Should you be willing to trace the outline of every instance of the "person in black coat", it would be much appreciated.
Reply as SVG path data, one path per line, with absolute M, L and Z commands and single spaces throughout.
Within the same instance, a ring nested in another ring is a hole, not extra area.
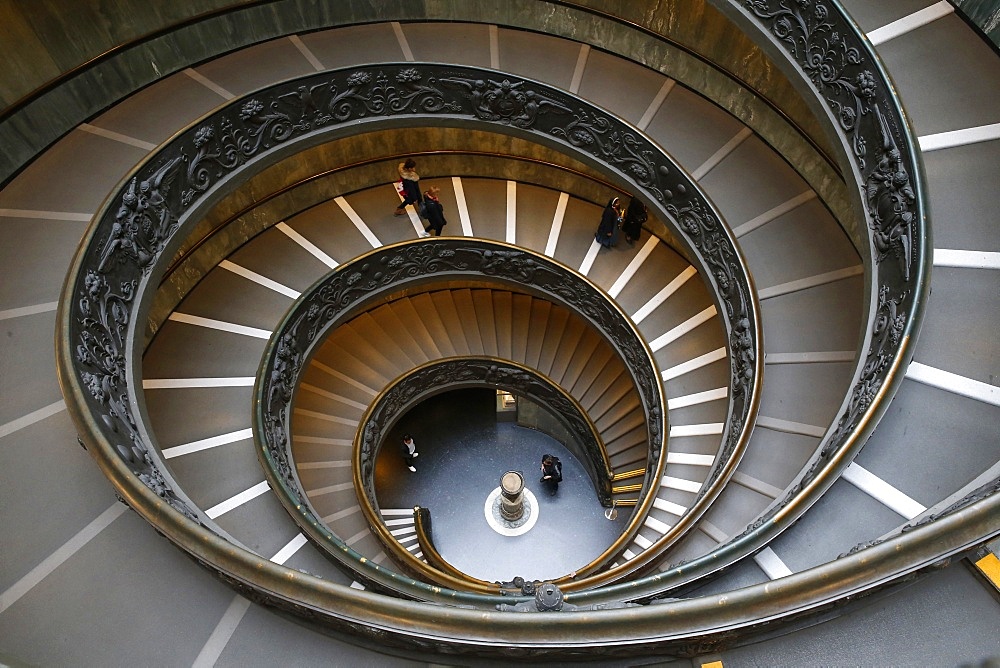
M 562 480 L 562 466 L 559 458 L 549 454 L 544 454 L 542 458 L 541 467 L 542 476 L 540 481 L 548 490 L 550 495 L 555 495 L 557 491 L 559 482 Z
M 622 224 L 622 231 L 626 240 L 630 245 L 639 240 L 643 223 L 645 223 L 648 217 L 646 208 L 644 204 L 633 196 L 625 212 Z
M 423 212 L 428 222 L 428 226 L 425 229 L 425 233 L 428 237 L 432 234 L 436 236 L 440 236 L 444 227 L 447 223 L 443 213 L 443 206 L 439 200 L 440 188 L 432 187 L 424 193 L 424 205 Z
M 603 212 L 599 227 L 595 235 L 595 239 L 602 247 L 613 247 L 617 239 L 617 233 L 620 216 L 619 198 L 615 197 L 608 202 Z

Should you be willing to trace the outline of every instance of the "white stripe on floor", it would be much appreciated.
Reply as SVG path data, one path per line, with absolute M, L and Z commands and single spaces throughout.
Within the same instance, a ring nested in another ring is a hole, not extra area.
M 687 511 L 686 507 L 676 503 L 660 498 L 654 500 L 653 506 L 658 509 L 673 515 L 680 517 L 684 515 Z
M 300 292 L 234 263 L 228 260 L 224 260 L 218 265 L 222 268 L 249 280 L 255 283 L 292 299 L 296 299 L 300 296 Z
M 781 495 L 783 490 L 744 473 L 737 471 L 732 475 L 732 481 L 741 486 L 759 493 L 769 498 L 774 499 Z
M 127 508 L 124 504 L 116 502 L 102 513 L 17 581 L 0 595 L 0 614 L 5 611 L 55 570 L 69 559 L 115 520 L 123 514 Z
M 256 377 L 249 377 L 231 377 L 197 378 L 153 379 L 143 379 L 142 383 L 143 389 L 182 389 L 205 388 L 236 387 L 253 387 Z
M 24 218 L 33 219 L 41 219 L 74 222 L 89 222 L 94 214 L 87 213 L 63 212 L 34 210 L 12 209 L 0 209 L 0 217 Z
M 913 361 L 907 369 L 905 377 L 920 383 L 1000 407 L 1000 387 L 976 380 L 950 372 Z
M 675 84 L 675 80 L 667 78 L 656 95 L 647 108 L 637 124 L 637 127 L 641 130 L 645 130 L 660 108 Z
M 773 580 L 791 575 L 792 572 L 769 546 L 754 555 L 754 560 L 761 568 L 770 580 Z
M 909 520 L 915 518 L 925 511 L 926 507 L 922 505 L 907 495 L 854 462 L 853 462 L 843 471 L 843 478 L 848 482 L 900 515 Z
M 279 230 L 325 265 L 332 269 L 338 267 L 338 262 L 316 246 L 284 222 L 280 222 L 275 225 Z
M 337 196 L 334 201 L 362 234 L 373 248 L 381 247 L 382 243 L 346 200 L 343 196 Z
M 941 266 L 976 269 L 1000 269 L 1000 252 L 973 251 L 965 250 L 941 249 L 935 248 L 933 252 L 933 266 Z
M 400 23 L 396 21 L 390 23 L 398 43 L 402 51 L 404 59 L 408 62 L 414 62 L 414 56 L 406 38 L 404 34 Z
M 306 494 L 310 498 L 338 492 L 352 490 L 354 487 L 353 481 L 349 481 L 310 490 L 306 490 Z
M 214 667 L 250 606 L 250 601 L 238 595 L 234 597 L 192 664 L 193 668 L 210 668 Z
M 252 427 L 241 430 L 219 435 L 189 443 L 163 449 L 162 452 L 164 459 L 169 459 L 188 454 L 228 444 L 242 440 L 249 439 L 253 436 Z
M 812 200 L 817 198 L 817 192 L 810 190 L 790 199 L 783 203 L 734 228 L 733 235 L 738 238 L 743 236 Z
M 317 72 L 324 71 L 326 68 L 312 52 L 302 41 L 298 35 L 290 35 L 289 40 Z
M 765 353 L 764 364 L 791 364 L 814 363 L 825 363 L 852 362 L 856 354 L 854 351 L 820 351 L 818 352 L 776 353 Z
M 651 234 L 647 241 L 625 269 L 609 290 L 608 293 L 612 298 L 616 298 L 621 291 L 628 283 L 653 251 L 659 244 L 659 238 Z
M 205 513 L 209 518 L 214 519 L 243 505 L 263 494 L 269 490 L 269 485 L 265 480 L 250 488 L 206 510 Z
M 547 257 L 554 257 L 558 240 L 561 230 L 569 197 L 568 193 L 561 192 L 557 204 L 544 253 Z
M 669 431 L 669 437 L 674 438 L 694 436 L 717 435 L 723 433 L 724 423 L 701 423 L 703 424 L 683 425 L 671 425 Z
M 599 252 L 602 247 L 595 239 L 591 244 L 591 245 L 578 270 L 580 274 L 587 276 L 594 263 Z
M 802 423 L 759 415 L 758 416 L 756 425 L 780 432 L 811 436 L 818 438 L 822 438 L 826 431 L 823 427 Z
M 670 530 L 670 525 L 667 524 L 651 516 L 647 515 L 643 523 L 644 525 L 660 535 L 664 535 Z
M 877 46 L 932 22 L 954 12 L 954 8 L 947 0 L 943 0 L 932 5 L 878 28 L 868 32 L 867 37 L 873 46 Z
M 668 400 L 668 409 L 671 410 L 704 403 L 726 398 L 728 395 L 728 387 L 722 387 L 688 395 L 673 398 Z
M 235 95 L 206 77 L 196 70 L 191 68 L 188 68 L 182 71 L 187 76 L 220 96 L 226 100 L 231 100 L 235 98 Z
M 353 439 L 348 439 L 334 438 L 293 434 L 292 438 L 294 442 L 321 445 L 326 445 L 342 447 L 347 447 L 349 448 L 353 446 Z
M 296 462 L 296 469 L 307 470 L 317 470 L 343 468 L 350 467 L 352 462 L 349 460 L 336 460 L 332 461 L 306 462 Z
M 864 274 L 864 267 L 861 264 L 803 278 L 759 290 L 758 295 L 760 300 L 788 294 Z
M 590 45 L 586 44 L 582 44 L 580 49 L 572 78 L 570 84 L 569 91 L 574 94 L 578 93 L 579 89 L 589 56 L 590 50 Z
M 38 304 L 30 306 L 22 307 L 0 311 L 0 321 L 15 318 L 28 316 L 43 313 L 54 311 L 58 308 L 58 302 L 50 302 L 48 303 Z
M 663 381 L 667 381 L 671 380 L 720 360 L 727 358 L 728 353 L 725 347 L 721 347 L 717 349 L 699 356 L 688 361 L 669 368 L 663 371 L 661 375 Z
M 270 331 L 232 323 L 176 312 L 172 312 L 168 318 L 170 320 L 216 330 L 243 335 L 266 340 L 272 335 Z
M 378 392 L 375 389 L 371 388 L 357 380 L 325 364 L 316 360 L 312 360 L 311 365 L 319 369 L 325 373 L 369 394 L 374 397 Z
M 273 556 L 269 560 L 279 565 L 284 565 L 288 559 L 292 557 L 299 549 L 307 543 L 307 538 L 301 533 L 299 533 Z
M 702 483 L 671 476 L 663 476 L 661 483 L 661 486 L 673 489 L 695 493 L 696 493 L 701 489 Z
M 644 305 L 632 315 L 633 322 L 638 325 L 643 320 L 691 278 L 696 275 L 697 271 L 693 266 L 689 266 L 681 272 Z
M 722 543 L 728 536 L 725 532 L 710 522 L 703 520 L 698 525 L 698 529 L 718 543 Z
M 30 426 L 60 412 L 65 410 L 66 406 L 64 400 L 63 399 L 36 410 L 0 426 L 0 438 Z
M 329 525 L 330 524 L 345 517 L 358 513 L 361 509 L 359 505 L 356 505 L 343 509 L 321 518 L 323 522 Z
M 655 352 L 678 339 L 682 336 L 690 332 L 716 315 L 717 310 L 715 305 L 711 305 L 699 313 L 673 328 L 650 343 L 651 350 Z
M 921 151 L 927 152 L 995 140 L 1000 138 L 1000 123 L 921 136 L 918 140 Z
M 293 410 L 293 414 L 339 424 L 352 427 L 357 427 L 360 421 L 356 419 L 351 419 L 310 410 L 298 408 Z
M 668 451 L 667 464 L 691 465 L 700 466 L 710 466 L 715 462 L 715 457 L 711 455 L 683 453 Z
M 86 123 L 82 123 L 76 128 L 90 134 L 145 150 L 146 151 L 151 151 L 157 148 L 156 144 L 148 142 L 126 135 L 102 128 Z
M 694 181 L 699 181 L 734 151 L 748 138 L 752 135 L 752 131 L 748 128 L 744 127 L 731 139 L 711 156 L 701 165 L 692 172 L 691 176 Z
M 312 392 L 321 396 L 334 400 L 363 411 L 369 407 L 364 404 L 306 383 L 301 383 L 300 389 Z

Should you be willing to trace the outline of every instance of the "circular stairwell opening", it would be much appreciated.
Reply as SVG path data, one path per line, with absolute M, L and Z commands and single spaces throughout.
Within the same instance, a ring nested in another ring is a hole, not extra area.
M 375 464 L 375 486 L 380 509 L 426 507 L 433 515 L 433 539 L 438 552 L 454 567 L 473 577 L 489 581 L 510 581 L 517 575 L 529 580 L 546 580 L 566 575 L 600 555 L 621 533 L 629 518 L 623 512 L 615 522 L 606 520 L 603 508 L 581 463 L 565 445 L 542 431 L 498 418 L 496 391 L 490 388 L 464 388 L 435 395 L 407 411 L 388 433 Z M 505 536 L 493 530 L 484 516 L 484 501 L 497 487 L 500 476 L 509 469 L 524 472 L 525 488 L 537 500 L 537 518 L 533 527 L 521 535 Z M 540 481 L 540 464 L 543 453 L 557 455 L 563 464 L 563 481 L 552 496 Z M 401 445 L 404 434 L 411 434 L 419 456 L 412 460 L 416 472 L 409 471 Z

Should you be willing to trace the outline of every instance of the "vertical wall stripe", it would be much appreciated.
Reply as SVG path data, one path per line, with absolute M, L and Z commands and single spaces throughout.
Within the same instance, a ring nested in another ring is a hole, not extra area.
M 408 62 L 412 62 L 415 60 L 400 23 L 395 21 L 390 24 L 403 54 L 404 59 Z
M 545 249 L 544 254 L 549 257 L 554 257 L 569 198 L 569 194 L 561 191 L 557 204 Z
M 582 44 L 580 50 L 569 89 L 571 93 L 575 94 L 579 92 L 579 89 L 590 52 L 590 46 L 587 44 Z
M 492 23 L 489 27 L 490 64 L 491 69 L 500 69 L 498 26 Z
M 461 178 L 457 177 L 452 177 L 452 182 L 455 194 L 458 211 L 464 236 L 469 237 L 474 236 L 468 207 Z
M 507 243 L 514 244 L 516 237 L 516 218 L 517 212 L 516 208 L 517 192 L 517 186 L 516 181 L 508 180 L 506 190 L 506 232 L 505 239 Z

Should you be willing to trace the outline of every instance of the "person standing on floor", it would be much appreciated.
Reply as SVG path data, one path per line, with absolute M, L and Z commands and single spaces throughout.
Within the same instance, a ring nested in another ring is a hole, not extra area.
M 638 241 L 641 233 L 642 225 L 646 222 L 648 215 L 645 205 L 634 196 L 630 201 L 623 218 L 622 227 L 622 231 L 627 242 L 631 245 Z
M 603 212 L 599 227 L 595 236 L 595 240 L 603 247 L 608 248 L 615 245 L 617 238 L 617 233 L 620 220 L 620 212 L 619 197 L 614 197 L 608 203 Z
M 424 193 L 424 211 L 429 225 L 425 229 L 425 235 L 429 236 L 432 234 L 436 236 L 440 236 L 444 227 L 447 223 L 444 217 L 443 210 L 443 206 L 439 200 L 440 188 L 436 187 L 432 187 Z
M 419 456 L 419 454 L 416 450 L 415 443 L 411 435 L 408 433 L 403 435 L 402 444 L 402 450 L 405 463 L 408 468 L 411 472 L 416 472 L 416 468 L 413 464 L 413 459 Z
M 396 216 L 401 216 L 405 214 L 405 208 L 409 203 L 417 207 L 422 200 L 419 184 L 419 176 L 416 171 L 416 162 L 411 158 L 398 164 L 398 172 L 401 179 L 403 200 L 393 214 Z
M 544 454 L 542 458 L 541 467 L 542 476 L 540 481 L 548 490 L 550 495 L 555 495 L 557 491 L 559 482 L 562 480 L 562 466 L 559 458 L 549 454 Z

